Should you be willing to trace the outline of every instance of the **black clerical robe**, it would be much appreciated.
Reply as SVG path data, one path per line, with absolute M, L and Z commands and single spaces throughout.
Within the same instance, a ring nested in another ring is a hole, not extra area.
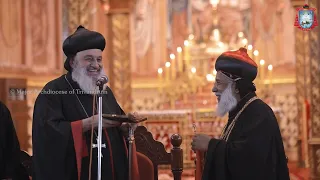
M 72 80 L 71 74 L 69 73 L 46 84 L 42 92 L 37 98 L 35 103 L 33 121 L 33 135 L 32 133 L 33 142 L 34 179 L 39 180 L 77 180 L 75 179 L 87 180 L 89 176 L 90 153 L 91 137 L 91 131 L 85 132 L 82 131 L 82 119 L 93 116 L 93 95 L 86 94 L 81 90 L 76 82 Z M 107 147 L 102 149 L 102 179 L 119 180 L 128 180 L 128 153 L 126 141 L 119 128 L 103 128 L 102 141 Z M 103 95 L 103 114 L 124 114 L 117 102 L 110 88 L 107 88 Z M 97 148 L 92 149 L 92 158 L 91 179 L 97 179 Z M 93 136 L 93 143 L 96 144 L 98 132 L 96 131 Z M 97 115 L 98 101 L 97 97 L 96 105 Z
M 271 108 L 261 100 L 259 99 L 252 102 L 240 115 L 229 137 L 228 141 L 216 139 L 211 139 L 206 156 L 205 167 L 203 173 L 202 180 L 289 180 L 289 172 L 282 139 L 276 118 Z M 256 94 L 252 93 L 241 100 L 233 111 L 229 113 L 228 126 L 235 116 L 248 100 L 252 98 Z
M 30 178 L 29 177 L 26 170 L 22 165 L 20 161 L 20 146 L 11 115 L 10 111 L 9 110 L 6 105 L 1 102 L 0 103 L 0 179 L 26 180 Z

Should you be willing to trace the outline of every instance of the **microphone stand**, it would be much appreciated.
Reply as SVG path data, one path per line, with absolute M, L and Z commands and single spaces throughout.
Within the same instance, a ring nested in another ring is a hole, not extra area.
M 102 151 L 102 96 L 103 84 L 99 84 L 101 85 L 98 85 L 99 89 L 98 94 L 98 114 L 99 118 L 98 119 L 98 136 L 97 140 L 98 152 L 98 170 L 97 174 L 98 180 L 101 180 L 101 169 Z
M 133 151 L 132 153 L 133 143 L 135 138 L 134 137 L 134 129 L 135 128 L 131 127 L 135 125 L 129 124 L 129 138 L 128 136 L 129 144 L 129 161 L 128 159 L 129 163 L 129 180 L 132 180 L 132 156 L 133 154 L 132 155 Z

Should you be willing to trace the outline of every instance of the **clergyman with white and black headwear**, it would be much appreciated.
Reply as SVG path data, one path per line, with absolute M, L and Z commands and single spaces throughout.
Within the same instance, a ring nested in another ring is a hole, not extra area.
M 103 62 L 102 53 L 105 48 L 106 42 L 105 38 L 98 32 L 88 30 L 80 25 L 75 32 L 65 39 L 63 46 L 63 50 L 67 58 L 64 65 L 67 73 L 47 83 L 43 90 L 53 92 L 53 94 L 39 94 L 35 102 L 34 111 L 32 133 L 34 172 L 33 179 L 60 180 L 74 180 L 97 179 L 98 166 L 97 168 L 98 155 L 97 148 L 91 148 L 93 144 L 97 144 L 98 110 L 97 98 L 94 96 L 98 89 L 96 85 L 97 80 L 105 75 L 103 67 Z M 101 175 L 101 179 L 108 179 L 127 180 L 129 175 L 128 164 L 128 151 L 126 139 L 120 128 L 123 123 L 104 119 L 103 121 L 102 144 L 106 145 L 102 148 Z M 123 115 L 125 114 L 116 99 L 110 88 L 107 86 L 103 93 L 102 114 L 112 114 Z M 139 180 L 136 158 L 133 157 L 133 174 L 134 180 Z M 133 121 L 136 115 L 132 115 Z
M 219 139 L 216 139 L 204 134 L 196 134 L 193 138 L 191 145 L 193 150 L 197 151 L 201 151 L 206 153 L 204 170 L 203 171 L 202 180 L 209 180 L 213 179 L 224 180 L 238 179 L 249 180 L 289 180 L 289 171 L 287 165 L 287 159 L 285 153 L 282 139 L 277 120 L 271 108 L 259 98 L 255 94 L 256 89 L 253 83 L 258 71 L 257 64 L 249 57 L 245 48 L 241 48 L 236 51 L 228 51 L 222 54 L 217 58 L 215 66 L 217 73 L 213 91 L 218 98 L 217 115 L 222 117 L 228 113 L 228 121 Z

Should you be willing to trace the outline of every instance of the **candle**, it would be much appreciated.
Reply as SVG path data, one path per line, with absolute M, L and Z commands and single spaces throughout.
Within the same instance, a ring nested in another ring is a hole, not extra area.
M 169 79 L 170 73 L 170 69 L 171 63 L 170 62 L 166 62 L 165 64 L 166 68 L 165 70 L 166 82 L 169 82 L 170 78 Z
M 184 42 L 184 57 L 186 68 L 187 69 L 189 69 L 190 65 L 190 61 L 189 46 L 189 42 L 190 41 L 186 40 Z
M 264 66 L 265 62 L 262 58 L 260 61 L 260 77 L 262 86 L 264 87 L 265 74 L 263 73 L 265 73 L 264 70 L 265 72 Z
M 162 68 L 158 68 L 158 74 L 159 88 L 159 92 L 162 93 L 163 78 L 162 76 L 163 70 Z
M 248 45 L 248 54 L 250 58 L 253 58 L 252 53 L 253 46 L 252 45 Z
M 197 68 L 193 67 L 191 69 L 192 74 L 195 74 L 196 73 L 196 69 Z
M 192 79 L 191 83 L 192 87 L 192 92 L 195 92 L 196 89 L 194 79 L 196 73 L 196 69 L 197 68 L 193 67 L 191 69 L 191 81 Z
M 245 37 L 243 40 L 242 38 L 242 43 L 245 47 L 247 45 L 248 41 Z
M 183 66 L 182 53 L 182 49 L 183 48 L 179 47 L 177 49 L 177 60 L 179 68 L 179 72 L 182 72 L 183 70 Z
M 272 74 L 273 66 L 272 65 L 268 65 L 268 73 L 269 83 L 269 87 L 270 91 L 272 88 L 273 79 Z
M 171 64 L 171 78 L 174 80 L 176 76 L 176 66 L 175 68 L 176 64 L 175 59 L 175 55 L 174 54 L 170 54 Z
M 256 64 L 258 64 L 258 60 L 259 52 L 258 50 L 254 50 L 253 54 L 254 56 L 254 60 Z
M 239 32 L 238 35 L 239 38 L 241 38 L 245 35 L 244 34 L 243 32 Z

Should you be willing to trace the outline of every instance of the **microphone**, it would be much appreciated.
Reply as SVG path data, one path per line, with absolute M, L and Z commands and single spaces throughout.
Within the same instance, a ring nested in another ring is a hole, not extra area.
M 107 76 L 103 76 L 97 80 L 96 85 L 98 86 L 102 86 L 107 83 L 108 83 L 108 79 L 109 80 Z

